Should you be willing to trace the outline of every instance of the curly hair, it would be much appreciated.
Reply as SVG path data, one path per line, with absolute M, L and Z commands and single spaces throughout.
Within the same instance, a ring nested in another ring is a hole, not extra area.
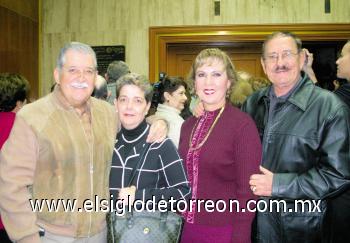
M 17 101 L 19 101 L 23 102 L 26 100 L 29 90 L 29 84 L 27 80 L 22 76 L 18 74 L 2 73 L 0 75 L 0 111 L 3 112 L 9 112 L 13 110 L 16 106 Z

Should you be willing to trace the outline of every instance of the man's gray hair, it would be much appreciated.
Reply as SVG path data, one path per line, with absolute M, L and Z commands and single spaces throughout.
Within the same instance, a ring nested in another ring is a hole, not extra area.
M 59 68 L 57 69 L 61 70 L 66 61 L 65 58 L 65 54 L 68 52 L 66 51 L 73 50 L 86 54 L 90 54 L 93 58 L 94 66 L 95 69 L 97 69 L 97 62 L 96 55 L 93 49 L 88 45 L 83 43 L 77 42 L 69 42 L 71 43 L 67 43 L 63 48 L 61 48 L 59 55 L 57 59 L 56 68 Z
M 107 69 L 108 81 L 108 83 L 116 82 L 119 78 L 131 72 L 128 66 L 125 62 L 121 61 L 112 61 L 114 62 L 110 63 Z

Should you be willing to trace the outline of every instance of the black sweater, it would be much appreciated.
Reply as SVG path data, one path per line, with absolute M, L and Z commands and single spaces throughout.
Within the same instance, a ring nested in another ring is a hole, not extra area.
M 187 199 L 190 195 L 190 188 L 183 166 L 182 160 L 179 156 L 175 146 L 168 137 L 162 143 L 152 143 L 146 152 L 140 167 L 137 172 L 132 184 L 136 186 L 136 191 L 135 200 L 141 200 L 145 201 L 151 199 L 154 195 L 156 201 L 163 199 L 168 200 L 171 196 L 175 199 Z M 117 141 L 115 145 L 112 162 L 112 166 L 110 176 L 110 191 L 115 200 L 118 196 L 118 191 L 122 188 L 127 186 L 132 172 L 140 159 L 140 156 L 146 143 L 146 139 L 149 132 L 149 126 L 144 120 L 139 126 L 132 130 L 128 130 L 122 127 L 121 131 L 117 135 Z

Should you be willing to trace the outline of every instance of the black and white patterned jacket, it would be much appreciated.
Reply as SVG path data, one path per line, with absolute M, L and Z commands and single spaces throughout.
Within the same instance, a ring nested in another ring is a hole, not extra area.
M 132 184 L 136 186 L 135 200 L 151 200 L 153 195 L 156 201 L 163 199 L 168 200 L 171 196 L 175 199 L 189 199 L 191 191 L 183 165 L 183 162 L 178 153 L 176 148 L 171 139 L 167 138 L 162 143 L 152 143 L 147 150 L 135 177 Z M 140 156 L 146 143 L 146 139 L 149 132 L 149 125 L 144 121 L 136 128 L 132 130 L 123 129 L 118 133 L 113 155 L 110 177 L 110 191 L 115 200 L 118 196 L 118 192 L 121 188 L 126 187 L 133 170 L 140 159 Z

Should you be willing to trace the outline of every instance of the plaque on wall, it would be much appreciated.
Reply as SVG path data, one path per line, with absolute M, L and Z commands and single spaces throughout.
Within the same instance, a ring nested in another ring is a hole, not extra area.
M 97 59 L 98 73 L 103 76 L 106 72 L 108 65 L 112 62 L 117 60 L 124 61 L 125 61 L 125 46 L 121 45 L 116 45 L 118 46 L 92 46 L 92 47 L 96 54 Z

